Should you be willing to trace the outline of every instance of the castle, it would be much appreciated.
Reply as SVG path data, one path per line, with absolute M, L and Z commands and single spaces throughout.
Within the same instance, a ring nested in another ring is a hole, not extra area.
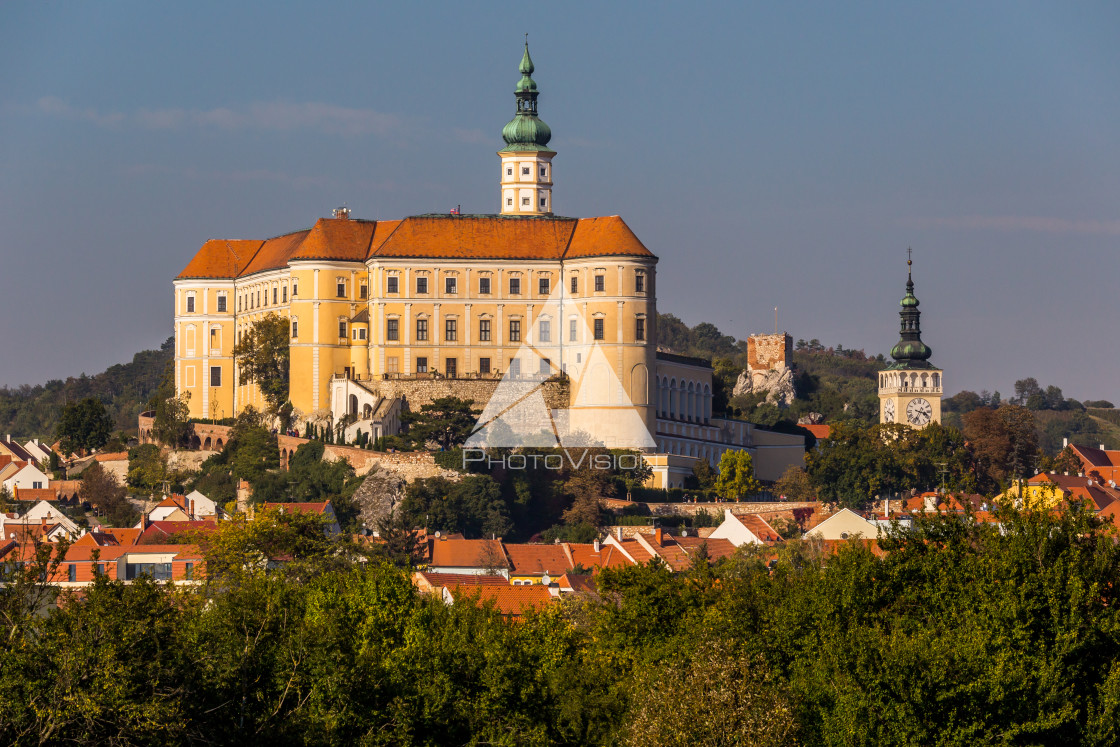
M 250 328 L 269 314 L 286 318 L 290 327 L 290 400 L 297 420 L 344 423 L 348 438 L 361 431 L 374 437 L 398 432 L 401 409 L 452 394 L 485 404 L 504 380 L 539 384 L 548 409 L 565 412 L 571 426 L 610 446 L 643 448 L 661 486 L 680 487 L 697 458 L 717 463 L 724 450 L 745 448 L 755 453 L 758 476 L 774 480 L 786 466 L 803 462 L 803 438 L 764 431 L 751 424 L 712 417 L 712 370 L 709 362 L 656 353 L 657 260 L 619 216 L 571 218 L 554 215 L 551 130 L 539 117 L 534 67 L 527 44 L 520 64 L 513 119 L 503 128 L 497 214 L 423 214 L 396 220 L 361 220 L 340 208 L 308 229 L 263 240 L 208 240 L 174 281 L 177 392 L 188 393 L 192 418 L 223 418 L 266 404 L 257 386 L 240 378 L 232 349 Z

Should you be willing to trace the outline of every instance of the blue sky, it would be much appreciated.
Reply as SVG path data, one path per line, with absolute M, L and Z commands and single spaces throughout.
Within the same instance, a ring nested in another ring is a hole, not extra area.
M 885 353 L 897 338 L 907 245 L 912 247 L 925 336 L 950 390 L 1011 389 L 1015 379 L 1031 375 L 1076 397 L 1120 400 L 1115 337 L 1120 233 L 1120 5 L 1101 3 L 749 3 L 375 4 L 50 2 L 0 4 L 0 339 L 0 385 L 16 385 L 100 370 L 164 339 L 171 333 L 171 280 L 206 238 L 262 238 L 305 227 L 344 202 L 361 218 L 390 218 L 463 206 L 465 212 L 496 211 L 500 129 L 511 116 L 522 34 L 529 31 L 543 118 L 554 130 L 556 212 L 574 216 L 621 214 L 660 260 L 659 307 L 693 324 L 706 320 L 739 337 L 772 329 L 775 304 L 781 327 L 798 337 Z

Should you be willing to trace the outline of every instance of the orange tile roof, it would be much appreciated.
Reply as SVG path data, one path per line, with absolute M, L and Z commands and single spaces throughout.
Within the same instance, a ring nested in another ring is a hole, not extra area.
M 416 571 L 412 577 L 413 582 L 421 592 L 429 592 L 447 586 L 481 586 L 485 585 L 510 586 L 509 581 L 502 576 L 490 575 L 460 574 L 423 571 Z
M 299 249 L 301 242 L 311 231 L 304 230 L 268 239 L 263 242 L 260 248 L 249 263 L 238 273 L 239 277 L 286 267 L 290 259 Z
M 303 239 L 291 259 L 299 260 L 320 259 L 362 262 L 369 256 L 369 248 L 374 235 L 377 223 L 373 221 L 323 218 L 319 220 Z
M 36 502 L 41 501 L 57 501 L 58 497 L 56 491 L 52 489 L 44 489 L 22 488 L 16 486 L 13 491 L 13 497 L 20 501 Z
M 185 532 L 209 532 L 217 529 L 217 522 L 211 518 L 207 520 L 187 521 L 152 521 L 147 528 L 143 530 L 136 541 L 137 545 L 149 545 L 166 543 L 170 541 L 171 536 Z
M 654 256 L 640 241 L 623 220 L 618 216 L 609 216 L 580 219 L 564 257 L 569 258 L 614 255 L 644 256 L 649 257 Z
M 122 545 L 135 545 L 138 540 L 142 530 L 137 527 L 112 527 L 98 526 L 93 531 L 103 534 L 109 535 L 115 538 L 117 544 Z
M 632 565 L 631 561 L 614 547 L 603 542 L 600 546 L 600 550 L 596 552 L 593 544 L 571 543 L 565 544 L 572 556 L 573 563 L 586 569 L 619 567 Z
M 688 552 L 690 556 L 694 555 L 702 545 L 706 547 L 710 561 L 716 561 L 734 555 L 737 549 L 729 540 L 721 538 L 706 538 L 690 536 L 688 537 L 674 537 L 673 539 Z
M 521 586 L 473 585 L 446 586 L 457 601 L 473 600 L 484 604 L 492 601 L 498 613 L 516 617 L 528 611 L 544 609 L 551 602 L 553 598 L 548 588 L 539 584 Z
M 113 452 L 111 453 L 98 454 L 94 457 L 97 462 L 119 461 L 128 461 L 128 452 Z
M 261 240 L 210 240 L 203 245 L 177 278 L 234 278 L 241 274 L 262 244 Z
M 781 537 L 773 527 L 760 516 L 756 514 L 742 514 L 735 517 L 761 540 L 768 543 L 781 541 Z
M 487 546 L 493 547 L 494 564 L 498 568 L 508 568 L 509 565 L 500 541 L 490 540 L 479 540 L 434 538 L 430 541 L 431 553 L 430 565 L 434 567 L 460 567 L 479 568 L 484 567 L 487 561 L 483 560 L 488 554 Z
M 420 216 L 405 219 L 372 256 L 381 258 L 414 257 L 467 259 L 558 259 L 563 256 L 577 223 L 576 219 L 531 219 L 491 216 Z
M 512 573 L 517 574 L 534 574 L 546 572 L 557 576 L 573 567 L 560 544 L 504 544 L 504 548 L 512 566 Z
M 808 424 L 799 426 L 809 431 L 818 440 L 829 439 L 831 429 L 829 425 L 825 424 Z

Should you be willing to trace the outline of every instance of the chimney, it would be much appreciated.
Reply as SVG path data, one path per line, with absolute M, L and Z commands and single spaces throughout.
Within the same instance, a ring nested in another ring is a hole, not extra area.
M 620 526 L 616 526 L 616 537 L 620 542 L 622 539 L 622 527 Z
M 190 499 L 188 502 L 188 517 L 191 521 L 195 520 L 194 499 Z
M 1105 450 L 1105 446 L 1102 442 L 1100 445 L 1099 443 L 1099 450 L 1103 451 Z
M 142 513 L 141 517 L 140 528 L 143 532 L 149 525 L 149 519 L 147 513 Z
M 348 220 L 351 212 L 348 207 L 343 206 L 333 209 L 333 218 L 343 220 Z
M 597 555 L 600 551 L 600 542 L 598 538 L 596 538 L 593 543 L 594 551 Z
M 885 518 L 890 518 L 890 500 L 888 496 L 884 501 L 884 514 Z
M 663 540 L 663 532 L 662 528 L 658 527 L 655 531 L 654 536 L 655 542 L 657 546 L 662 546 Z
M 1063 449 L 1067 447 L 1068 447 L 1068 437 L 1063 437 Z

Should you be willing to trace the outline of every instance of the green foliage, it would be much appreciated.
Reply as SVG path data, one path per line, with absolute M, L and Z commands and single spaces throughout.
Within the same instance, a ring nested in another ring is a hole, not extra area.
M 269 471 L 260 475 L 253 484 L 253 502 L 314 502 L 331 501 L 343 531 L 357 530 L 357 510 L 353 503 L 353 495 L 362 482 L 362 478 L 356 477 L 352 466 L 343 457 L 333 461 L 323 461 L 324 443 L 313 441 L 299 446 L 289 459 L 287 471 Z
M 953 490 L 974 490 L 972 455 L 966 447 L 963 435 L 953 428 L 932 424 L 919 431 L 897 423 L 864 427 L 856 422 L 833 423 L 830 438 L 820 444 L 818 449 L 806 455 L 806 471 L 821 500 L 858 508 L 880 495 L 894 495 L 907 490 L 932 490 L 941 484 L 943 468 L 946 487 Z
M 61 441 L 61 447 L 65 453 L 78 452 L 88 453 L 100 448 L 109 442 L 113 427 L 112 419 L 105 405 L 96 397 L 88 397 L 63 407 L 55 436 Z
M 139 512 L 127 499 L 125 489 L 113 474 L 104 469 L 100 463 L 94 462 L 82 472 L 79 500 L 95 509 L 103 524 L 113 527 L 132 527 L 139 519 Z
M 162 454 L 159 446 L 152 444 L 145 444 L 129 449 L 129 466 L 127 476 L 128 486 L 150 492 L 159 489 L 169 477 L 166 460 Z
M 234 348 L 241 383 L 255 383 L 268 404 L 269 414 L 278 415 L 289 397 L 290 365 L 290 321 L 272 312 L 250 325 Z
M 177 396 L 175 390 L 175 374 L 173 362 L 168 362 L 160 387 L 149 402 L 149 409 L 154 413 L 152 433 L 156 440 L 173 448 L 186 447 L 192 434 L 189 406 L 190 392 L 184 392 Z
M 753 459 L 747 450 L 728 450 L 723 453 L 720 460 L 718 477 L 715 486 L 716 492 L 725 500 L 736 501 L 759 492 L 762 488 L 761 483 L 754 477 Z
M 85 374 L 64 380 L 49 380 L 47 384 L 14 388 L 0 387 L 0 432 L 27 437 L 49 438 L 56 433 L 63 404 L 93 397 L 105 404 L 112 422 L 111 429 L 135 429 L 138 415 L 146 408 L 148 400 L 159 387 L 165 368 L 174 357 L 174 339 L 169 337 L 159 350 L 150 350 L 137 353 L 130 363 L 111 366 L 105 371 L 92 377 Z
M 467 538 L 505 537 L 513 530 L 509 517 L 507 505 L 502 498 L 500 486 L 489 475 L 470 475 L 457 482 L 438 477 L 416 480 L 408 485 L 404 499 L 399 508 L 402 524 L 447 532 L 460 532 Z
M 445 451 L 463 444 L 470 435 L 474 428 L 481 411 L 473 409 L 474 400 L 465 400 L 454 397 L 441 397 L 421 406 L 419 411 L 406 411 L 401 414 L 402 423 L 407 427 L 406 437 L 418 448 L 424 448 L 429 444 L 434 444 Z

